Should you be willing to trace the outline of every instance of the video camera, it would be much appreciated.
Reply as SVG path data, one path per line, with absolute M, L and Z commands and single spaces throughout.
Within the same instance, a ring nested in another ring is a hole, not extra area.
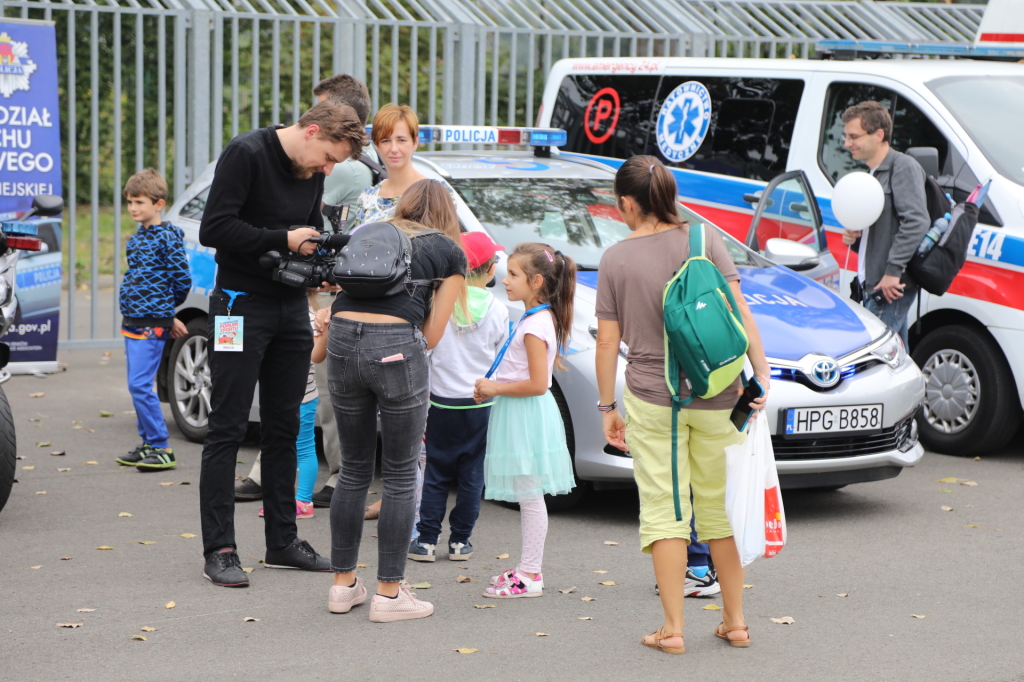
M 316 251 L 308 256 L 303 256 L 296 254 L 283 255 L 277 251 L 270 251 L 260 256 L 259 261 L 261 266 L 272 271 L 272 280 L 299 288 L 319 288 L 325 281 L 332 285 L 336 284 L 334 269 L 338 251 L 350 241 L 351 235 L 336 233 L 325 233 L 306 241 L 318 244 Z M 293 229 L 307 226 L 292 226 Z

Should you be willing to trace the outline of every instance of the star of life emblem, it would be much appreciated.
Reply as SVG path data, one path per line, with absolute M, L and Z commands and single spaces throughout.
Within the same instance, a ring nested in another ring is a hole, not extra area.
M 0 32 L 0 94 L 9 99 L 15 91 L 30 89 L 29 78 L 38 68 L 37 64 L 28 57 L 28 43 L 15 41 L 5 32 Z
M 688 159 L 699 149 L 707 134 L 710 125 L 711 113 L 711 102 L 709 92 L 704 85 L 696 81 L 688 81 L 675 88 L 664 101 L 660 110 L 656 127 L 656 137 L 659 150 L 669 161 L 678 162 Z

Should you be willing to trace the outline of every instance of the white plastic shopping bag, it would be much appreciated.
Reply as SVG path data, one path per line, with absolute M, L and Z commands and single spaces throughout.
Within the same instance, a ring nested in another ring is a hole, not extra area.
M 759 556 L 772 557 L 782 549 L 786 540 L 785 517 L 767 417 L 761 409 L 747 429 L 747 439 L 742 443 L 727 447 L 726 509 L 742 564 L 746 566 Z

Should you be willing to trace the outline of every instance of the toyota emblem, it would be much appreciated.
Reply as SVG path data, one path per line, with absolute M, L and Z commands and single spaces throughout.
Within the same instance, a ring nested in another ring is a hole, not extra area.
M 836 361 L 831 358 L 825 358 L 818 361 L 813 365 L 810 378 L 817 385 L 826 388 L 830 388 L 836 385 L 840 378 L 840 374 L 839 367 Z

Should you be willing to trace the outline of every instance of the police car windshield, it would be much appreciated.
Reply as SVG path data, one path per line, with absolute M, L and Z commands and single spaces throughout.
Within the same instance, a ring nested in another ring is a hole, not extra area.
M 549 244 L 573 258 L 582 269 L 596 269 L 605 250 L 631 233 L 617 211 L 611 180 L 589 179 L 464 178 L 449 180 L 483 226 L 495 241 L 511 249 L 520 242 L 537 241 Z M 726 238 L 727 247 L 737 265 L 745 267 L 765 267 L 748 250 Z M 694 222 L 692 214 L 682 208 L 684 218 Z
M 1020 112 L 1024 111 L 1024 76 L 972 76 L 942 78 L 927 83 L 929 87 L 965 129 L 987 158 L 1001 175 L 1024 186 L 1024 128 L 1020 124 Z

